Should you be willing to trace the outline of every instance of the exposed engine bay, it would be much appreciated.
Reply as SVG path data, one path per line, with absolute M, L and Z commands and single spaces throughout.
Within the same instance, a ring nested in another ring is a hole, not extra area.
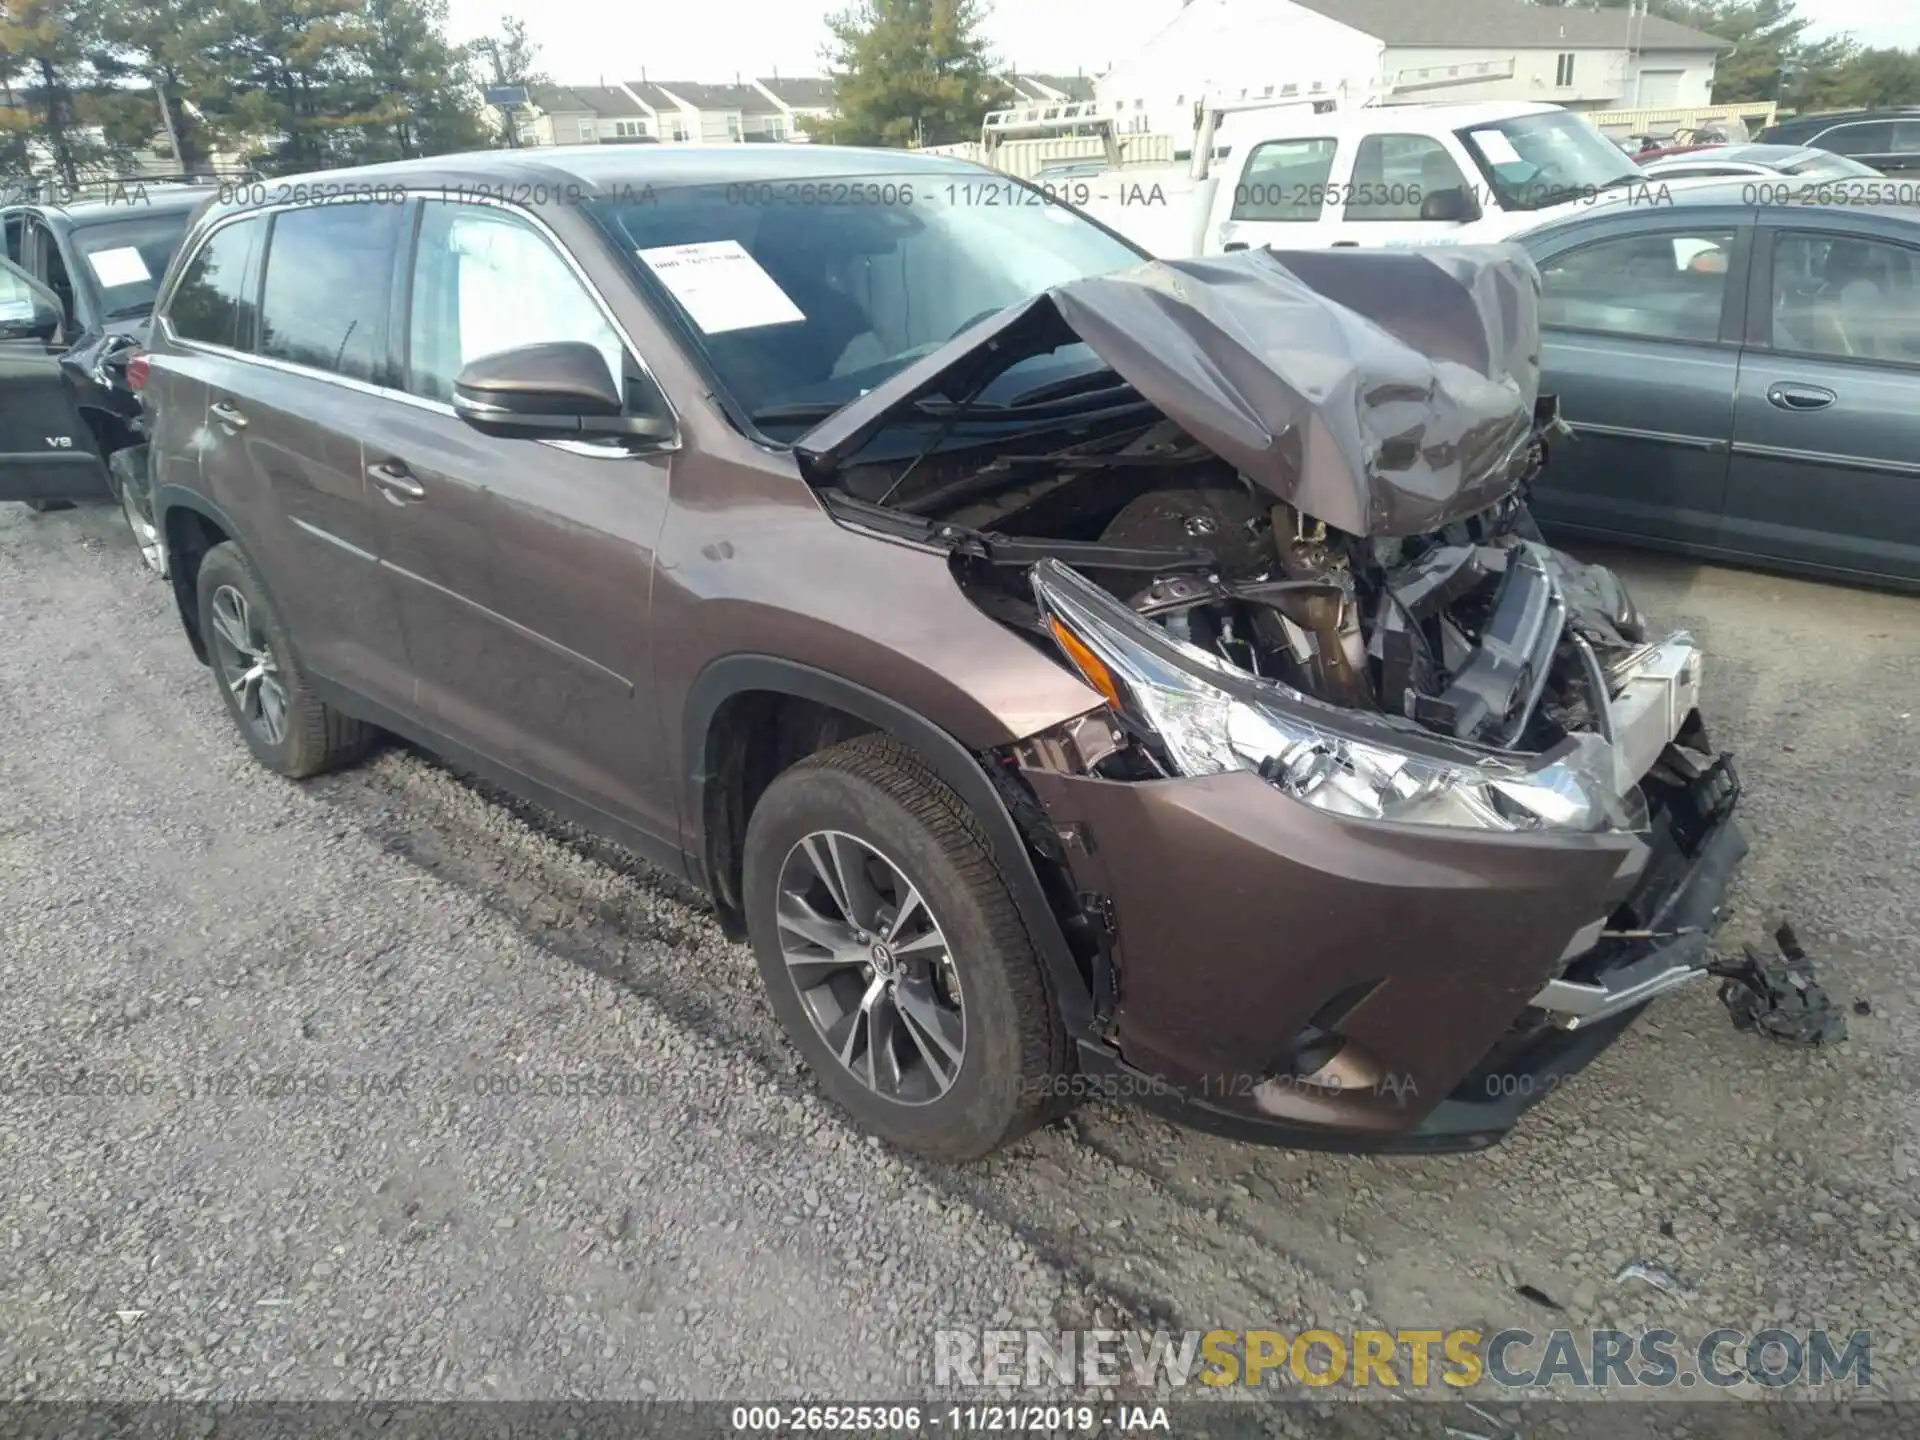
M 1027 567 L 1044 555 L 1060 559 L 1178 640 L 1243 671 L 1331 705 L 1399 718 L 1443 738 L 1515 752 L 1542 753 L 1575 732 L 1608 732 L 1631 680 L 1650 669 L 1672 680 L 1692 664 L 1678 665 L 1670 648 L 1648 646 L 1646 624 L 1618 579 L 1603 567 L 1583 564 L 1539 542 L 1526 513 L 1526 483 L 1542 462 L 1555 415 L 1547 404 L 1521 480 L 1502 502 L 1424 536 L 1363 538 L 1343 534 L 1253 486 L 1165 421 L 1130 435 L 1077 444 L 1050 455 L 1005 455 L 943 483 L 933 479 L 895 506 L 982 540 L 955 548 L 962 583 L 990 612 L 1044 639 L 1047 632 L 1029 589 Z M 1665 696 L 1658 739 L 1638 746 L 1636 781 L 1692 706 L 1690 693 Z M 855 471 L 845 477 L 851 487 L 880 483 Z
M 1536 270 L 1511 246 L 1423 251 L 1250 252 L 1078 280 L 999 314 L 850 404 L 795 445 L 803 472 L 842 517 L 948 547 L 961 585 L 984 609 L 1057 651 L 1137 720 L 1147 773 L 1194 774 L 1225 768 L 1295 768 L 1277 782 L 1301 795 L 1336 771 L 1367 772 L 1373 798 L 1349 813 L 1497 825 L 1507 796 L 1484 794 L 1444 818 L 1408 798 L 1507 787 L 1528 756 L 1570 756 L 1579 773 L 1550 776 L 1525 803 L 1529 823 L 1614 825 L 1591 808 L 1550 820 L 1554 791 L 1630 795 L 1695 709 L 1699 656 L 1684 634 L 1650 645 L 1645 623 L 1615 576 L 1542 544 L 1525 507 L 1528 490 L 1566 429 L 1539 383 Z M 988 385 L 1024 360 L 1082 343 L 1106 367 L 974 408 Z M 931 438 L 884 457 L 867 448 L 885 426 L 931 427 Z

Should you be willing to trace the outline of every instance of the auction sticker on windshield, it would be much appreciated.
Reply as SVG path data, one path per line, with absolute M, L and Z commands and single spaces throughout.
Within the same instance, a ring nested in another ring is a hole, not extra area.
M 103 250 L 88 256 L 89 262 L 102 285 L 110 288 L 119 286 L 142 283 L 151 280 L 152 276 L 138 248 L 127 246 Z
M 1523 159 L 1505 133 L 1497 129 L 1481 129 L 1470 132 L 1489 164 L 1498 165 L 1524 163 Z
M 708 335 L 802 321 L 806 318 L 790 297 L 736 240 L 726 240 L 641 249 L 636 252 L 702 331 Z

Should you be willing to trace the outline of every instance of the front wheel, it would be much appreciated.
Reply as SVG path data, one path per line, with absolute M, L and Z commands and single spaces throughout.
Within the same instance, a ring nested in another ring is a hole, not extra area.
M 745 835 L 744 888 L 749 934 L 773 1008 L 825 1091 L 869 1130 L 910 1151 L 945 1161 L 977 1158 L 1009 1142 L 1055 1113 L 1068 1069 L 1066 1037 L 1035 950 L 973 811 L 908 747 L 889 736 L 868 734 L 816 754 L 777 776 L 754 809 Z

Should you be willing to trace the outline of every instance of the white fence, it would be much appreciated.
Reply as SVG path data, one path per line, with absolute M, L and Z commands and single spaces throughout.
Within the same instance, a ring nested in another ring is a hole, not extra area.
M 1624 136 L 1634 134 L 1664 135 L 1706 128 L 1714 122 L 1741 121 L 1752 134 L 1776 121 L 1779 107 L 1772 102 L 1749 102 L 1741 104 L 1604 110 L 1587 112 L 1589 118 L 1606 133 Z

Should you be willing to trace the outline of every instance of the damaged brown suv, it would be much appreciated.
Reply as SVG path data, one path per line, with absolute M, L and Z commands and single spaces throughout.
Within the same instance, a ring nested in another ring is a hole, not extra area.
M 775 1010 L 822 1085 L 876 1133 L 932 1156 L 975 1157 L 1109 1085 L 1200 1122 L 1287 1144 L 1392 1150 L 1479 1147 L 1611 1040 L 1650 998 L 1700 973 L 1721 894 L 1743 851 L 1732 770 L 1708 745 L 1696 707 L 1702 660 L 1688 636 L 1655 637 L 1613 577 L 1541 546 L 1524 507 L 1556 423 L 1538 389 L 1537 276 L 1519 251 L 1265 253 L 1154 264 L 1106 230 L 1015 181 L 949 160 L 798 146 L 568 150 L 450 158 L 256 186 L 202 214 L 167 279 L 148 374 L 155 508 L 185 629 L 257 758 L 300 777 L 358 757 L 379 730 L 403 735 L 633 848 L 709 890 L 730 933 L 749 937 Z

